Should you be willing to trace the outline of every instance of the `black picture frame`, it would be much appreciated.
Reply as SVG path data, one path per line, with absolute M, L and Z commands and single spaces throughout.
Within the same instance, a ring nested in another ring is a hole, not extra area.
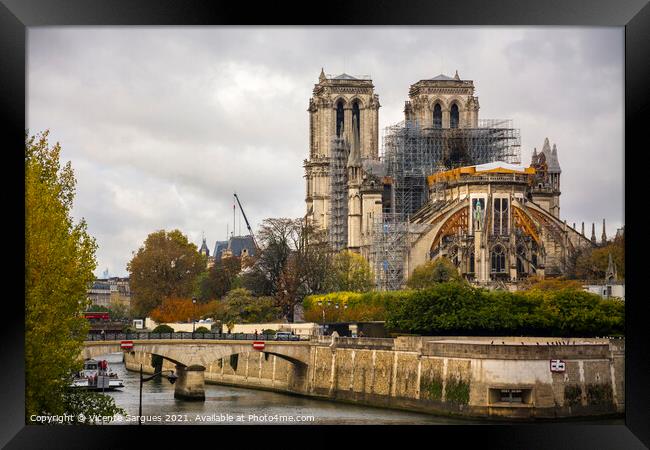
M 24 419 L 24 305 L 18 298 L 25 292 L 19 281 L 24 274 L 16 262 L 24 257 L 24 201 L 20 149 L 24 147 L 26 84 L 26 27 L 65 25 L 255 25 L 272 23 L 290 25 L 508 25 L 625 26 L 625 199 L 626 205 L 640 205 L 647 155 L 646 121 L 650 100 L 650 7 L 648 0 L 612 1 L 598 0 L 507 1 L 489 2 L 479 0 L 390 2 L 386 1 L 349 1 L 292 5 L 274 2 L 261 3 L 157 0 L 0 0 L 0 95 L 2 123 L 9 128 L 4 137 L 5 161 L 14 180 L 5 183 L 5 242 L 14 245 L 6 256 L 5 286 L 11 285 L 10 295 L 4 295 L 2 336 L 4 364 L 0 373 L 2 420 L 0 424 L 0 444 L 9 448 L 120 448 L 133 445 L 173 445 L 169 440 L 169 430 L 185 439 L 186 446 L 227 445 L 231 433 L 243 445 L 269 445 L 292 447 L 324 442 L 339 446 L 358 445 L 339 435 L 343 427 L 304 427 L 299 435 L 296 428 L 264 427 L 264 433 L 251 433 L 246 429 L 203 427 L 165 427 L 162 434 L 160 428 L 61 426 L 25 426 Z M 650 359 L 645 351 L 648 342 L 646 300 L 641 294 L 644 248 L 642 208 L 626 208 L 626 331 L 626 404 L 625 425 L 592 425 L 561 423 L 473 426 L 401 427 L 397 430 L 388 427 L 364 428 L 355 437 L 380 439 L 389 434 L 403 444 L 437 446 L 447 438 L 460 445 L 472 440 L 486 448 L 520 448 L 625 449 L 650 447 L 649 390 Z M 249 443 L 251 437 L 261 440 Z

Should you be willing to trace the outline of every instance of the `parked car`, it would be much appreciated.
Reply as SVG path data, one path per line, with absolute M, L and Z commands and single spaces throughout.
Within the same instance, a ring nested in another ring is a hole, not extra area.
M 291 341 L 295 340 L 299 340 L 299 336 L 297 336 L 290 332 L 284 331 L 278 331 L 275 335 L 275 340 L 291 340 Z

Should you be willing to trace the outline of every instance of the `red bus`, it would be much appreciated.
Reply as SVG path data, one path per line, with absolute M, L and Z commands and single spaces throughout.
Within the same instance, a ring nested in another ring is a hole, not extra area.
M 109 312 L 84 312 L 84 318 L 85 318 L 91 322 L 102 321 L 110 321 L 110 317 Z

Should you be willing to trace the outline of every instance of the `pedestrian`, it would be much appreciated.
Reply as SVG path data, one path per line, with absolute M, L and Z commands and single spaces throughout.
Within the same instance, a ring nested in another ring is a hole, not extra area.
M 255 334 L 255 339 L 257 339 L 258 335 L 258 331 L 256 328 L 254 332 Z
M 105 340 L 105 332 L 102 328 L 101 333 L 102 340 Z

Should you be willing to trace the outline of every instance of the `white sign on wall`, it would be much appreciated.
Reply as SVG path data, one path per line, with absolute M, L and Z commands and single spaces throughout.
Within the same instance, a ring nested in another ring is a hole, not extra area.
M 566 368 L 566 363 L 562 360 L 558 360 L 552 359 L 554 360 L 550 360 L 550 371 L 553 372 L 565 372 Z

